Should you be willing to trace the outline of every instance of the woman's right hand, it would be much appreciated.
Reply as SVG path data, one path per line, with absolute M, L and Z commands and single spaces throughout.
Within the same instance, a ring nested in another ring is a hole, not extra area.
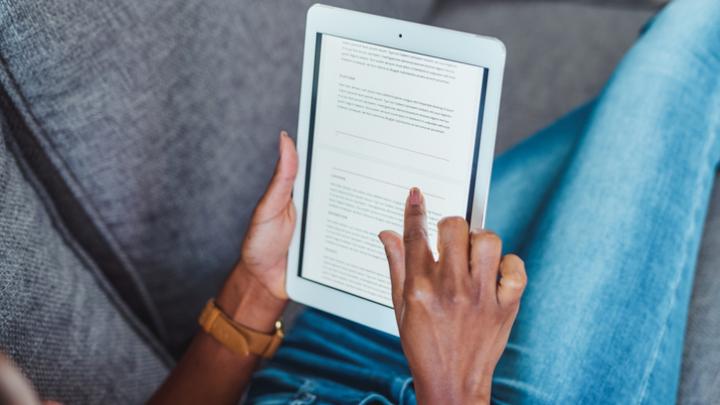
M 519 304 L 526 282 L 524 263 L 515 255 L 501 256 L 501 241 L 497 235 L 487 231 L 470 232 L 467 222 L 461 217 L 446 217 L 438 223 L 438 243 L 439 260 L 435 261 L 428 242 L 424 199 L 420 191 L 413 187 L 406 202 L 403 238 L 391 231 L 383 231 L 379 236 L 384 245 L 390 268 L 392 287 L 392 297 L 402 345 L 412 373 L 418 402 L 422 404 L 448 404 L 489 403 L 492 377 L 496 365 L 507 343 L 511 328 L 519 309 Z

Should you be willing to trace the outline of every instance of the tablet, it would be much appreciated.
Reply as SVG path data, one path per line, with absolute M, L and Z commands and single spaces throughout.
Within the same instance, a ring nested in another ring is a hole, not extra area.
M 467 218 L 473 229 L 483 227 L 491 169 L 505 59 L 505 47 L 496 39 L 315 4 L 308 12 L 307 19 L 297 139 L 299 170 L 293 193 L 298 219 L 288 258 L 287 291 L 293 300 L 395 335 L 398 331 L 392 307 L 389 269 L 383 247 L 377 236 L 380 231 L 390 229 L 402 234 L 404 204 L 410 188 L 417 185 L 424 193 L 428 214 L 428 230 L 431 247 L 436 250 L 436 224 L 442 217 L 459 215 Z

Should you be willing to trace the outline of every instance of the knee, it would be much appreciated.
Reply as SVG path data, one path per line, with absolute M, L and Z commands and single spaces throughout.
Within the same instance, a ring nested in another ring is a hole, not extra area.
M 695 58 L 707 63 L 720 64 L 720 5 L 720 1 L 714 0 L 676 0 L 670 2 L 653 20 L 648 26 L 647 33 L 653 43 L 663 49 L 676 60 L 687 58 Z

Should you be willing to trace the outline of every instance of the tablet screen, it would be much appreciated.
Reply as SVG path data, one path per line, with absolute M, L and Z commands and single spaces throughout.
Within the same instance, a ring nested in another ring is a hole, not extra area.
M 325 34 L 317 34 L 313 87 L 308 144 L 303 216 L 301 222 L 299 277 L 387 306 L 392 307 L 388 265 L 382 245 L 377 236 L 380 231 L 390 229 L 402 234 L 404 205 L 409 189 L 415 185 L 423 191 L 428 212 L 428 236 L 436 256 L 436 223 L 443 216 L 458 215 L 470 218 L 487 74 L 486 68 Z

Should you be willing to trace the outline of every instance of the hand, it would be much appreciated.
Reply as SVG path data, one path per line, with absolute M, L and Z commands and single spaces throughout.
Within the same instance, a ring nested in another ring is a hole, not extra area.
M 279 147 L 279 155 L 274 174 L 265 193 L 254 210 L 242 247 L 240 260 L 217 299 L 218 305 L 238 321 L 248 326 L 267 330 L 274 322 L 282 311 L 287 300 L 285 285 L 288 249 L 296 223 L 296 211 L 292 201 L 292 189 L 298 168 L 298 159 L 294 144 L 285 131 L 280 134 Z
M 292 201 L 292 189 L 298 168 L 298 158 L 293 142 L 284 130 L 280 135 L 279 149 L 280 157 L 276 165 L 275 172 L 265 193 L 255 209 L 242 247 L 240 264 L 242 268 L 254 277 L 274 296 L 279 299 L 287 299 L 285 284 L 288 250 L 296 222 L 296 210 Z
M 520 299 L 526 284 L 526 276 L 523 262 L 515 255 L 501 256 L 501 240 L 494 234 L 486 231 L 470 232 L 467 222 L 461 217 L 445 218 L 438 223 L 438 244 L 439 260 L 435 262 L 428 243 L 424 200 L 420 190 L 413 188 L 406 203 L 403 239 L 392 231 L 383 231 L 379 236 L 385 247 L 391 273 L 392 297 L 402 345 L 412 373 L 419 403 L 489 403 L 492 375 L 506 344 L 519 307 Z

